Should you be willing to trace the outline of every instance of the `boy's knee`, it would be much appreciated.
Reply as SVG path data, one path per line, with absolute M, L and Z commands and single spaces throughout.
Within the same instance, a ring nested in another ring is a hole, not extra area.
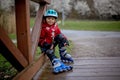
M 64 47 L 62 47 L 58 50 L 61 52 L 67 51 L 66 50 L 66 48 Z
M 55 41 L 65 43 L 69 44 L 68 40 L 67 40 L 63 34 L 60 34 L 55 37 Z
M 55 38 L 55 40 L 60 41 L 63 39 L 64 39 L 64 38 L 63 34 L 58 34 Z

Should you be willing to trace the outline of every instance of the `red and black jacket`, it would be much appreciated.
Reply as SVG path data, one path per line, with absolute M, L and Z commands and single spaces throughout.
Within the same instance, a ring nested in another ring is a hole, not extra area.
M 53 37 L 58 36 L 56 35 L 61 34 L 61 32 L 57 24 L 56 23 L 52 25 L 46 24 L 48 23 L 42 23 L 42 27 L 39 40 L 39 45 L 43 45 L 44 41 L 45 42 L 49 44 L 52 44 Z M 54 31 L 54 36 L 53 34 Z

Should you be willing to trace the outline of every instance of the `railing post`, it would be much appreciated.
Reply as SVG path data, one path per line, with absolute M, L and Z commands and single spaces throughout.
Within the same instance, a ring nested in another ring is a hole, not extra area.
M 48 5 L 44 2 L 43 2 L 41 3 L 40 4 L 39 9 L 37 13 L 35 24 L 32 30 L 31 38 L 32 42 L 32 51 L 31 52 L 33 57 L 35 54 L 35 52 L 38 45 L 39 35 L 40 37 L 41 27 L 42 17 L 46 9 L 46 5 Z
M 19 49 L 23 54 L 26 59 L 27 59 L 29 63 L 31 63 L 33 59 L 31 55 L 31 45 L 30 30 L 30 13 L 29 6 L 30 0 L 15 0 L 15 5 L 16 19 L 16 25 L 17 39 L 17 45 Z

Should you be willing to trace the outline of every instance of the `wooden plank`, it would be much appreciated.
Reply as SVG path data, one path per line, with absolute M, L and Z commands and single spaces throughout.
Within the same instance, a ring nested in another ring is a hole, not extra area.
M 120 72 L 98 72 L 94 73 L 96 72 L 88 73 L 80 73 L 82 72 L 76 73 L 71 73 L 73 72 L 69 73 L 66 74 L 64 73 L 63 72 L 62 76 L 67 77 L 65 76 L 77 77 L 81 76 L 82 77 L 89 77 L 87 76 L 95 77 L 93 76 L 98 77 L 96 76 L 102 77 L 106 76 L 107 77 L 113 76 L 114 77 L 119 77 L 120 76 Z M 60 75 L 56 75 L 59 76 L 60 76 Z
M 83 73 L 87 73 L 85 72 L 89 73 L 96 72 L 96 73 L 99 72 L 104 72 L 102 73 L 107 72 L 120 72 L 120 68 L 94 68 L 88 69 L 90 68 L 86 69 L 81 68 L 83 69 L 80 68 L 78 69 L 73 68 L 75 69 L 71 72 L 75 73 L 79 73 L 77 72 Z
M 120 64 L 120 60 L 76 60 L 74 64 L 74 65 L 78 65 L 79 63 L 79 65 L 92 64 Z
M 61 77 L 63 76 L 59 77 L 42 77 L 36 80 L 51 80 L 49 79 L 54 80 L 120 80 L 120 77 L 69 77 L 71 76 L 67 77 Z
M 63 78 L 70 77 L 75 77 L 73 78 L 78 77 L 120 77 L 120 72 L 116 72 L 118 71 L 114 72 L 110 71 L 112 72 L 101 72 L 103 71 L 99 72 L 100 71 L 96 72 L 88 72 L 90 71 L 86 72 L 73 72 L 71 71 L 63 73 L 56 75 L 55 75 L 49 71 L 45 72 L 43 72 L 42 75 L 39 76 L 39 78 L 47 78 L 48 76 L 50 80 L 52 77 L 52 80 L 56 80 L 57 77 L 57 79 L 60 78 L 62 80 L 61 77 L 65 77 Z M 38 78 L 37 80 L 39 80 Z M 40 80 L 41 80 L 42 79 L 40 79 Z
M 35 52 L 37 48 L 40 34 L 41 28 L 41 24 L 43 15 L 46 9 L 46 5 L 48 4 L 40 4 L 39 10 L 38 10 L 36 18 L 35 24 L 32 30 L 31 36 L 32 44 L 32 50 L 31 51 L 33 57 L 35 54 Z
M 8 52 L 9 52 L 9 54 L 12 54 L 23 67 L 26 67 L 28 64 L 27 60 L 25 58 L 19 50 L 14 44 L 11 40 L 5 31 L 2 27 L 0 27 L 0 41 L 1 41 L 1 44 L 4 44 L 4 46 L 9 50 Z M 3 48 L 3 46 L 1 46 L 1 50 Z M 12 61 L 14 63 L 14 61 Z M 12 57 L 11 60 L 12 60 Z M 7 52 L 7 50 L 6 51 Z M 4 53 L 3 54 L 4 54 Z M 7 54 L 7 53 L 6 53 Z M 6 56 L 7 56 L 7 55 Z M 15 64 L 14 64 L 15 65 Z M 18 67 L 19 67 L 19 66 Z
M 27 60 L 28 60 L 29 63 L 31 63 L 33 59 L 31 53 L 31 47 L 30 32 L 30 15 L 29 4 L 29 0 L 15 0 L 15 7 L 16 11 L 15 9 L 16 13 L 16 26 L 17 32 L 16 30 L 17 34 L 17 45 L 19 49 Z
M 109 71 L 104 72 L 106 71 L 101 72 L 103 71 L 94 71 L 96 72 L 92 71 L 94 72 L 88 72 L 90 71 L 86 72 L 88 71 L 82 72 L 84 71 L 79 72 L 75 72 L 71 71 L 63 73 L 56 75 L 52 74 L 50 71 L 46 71 L 46 69 L 39 77 L 37 80 L 42 80 L 43 79 L 47 80 L 51 79 L 52 80 L 56 80 L 60 79 L 63 80 L 67 80 L 65 79 L 69 80 L 70 77 L 74 77 L 73 78 L 78 80 L 79 79 L 75 77 L 80 77 L 78 78 L 83 77 L 84 77 L 85 80 L 87 77 L 95 78 L 98 79 L 95 77 L 103 78 L 107 77 L 108 79 L 108 77 L 115 78 L 119 77 L 120 79 L 120 71 L 114 71 L 116 72 L 112 71 L 108 72 Z
M 51 0 L 30 0 L 35 2 L 38 3 L 45 2 L 49 4 L 51 3 Z
M 85 68 L 82 66 L 83 67 L 79 66 L 78 65 L 77 69 L 75 65 L 74 68 L 72 72 L 74 73 L 77 72 L 77 73 L 80 72 L 120 72 L 120 67 L 85 67 Z M 43 71 L 50 72 L 52 69 L 53 68 L 48 65 L 50 68 L 43 69 Z
M 60 79 L 58 78 L 57 80 L 120 80 L 120 77 L 61 77 Z M 40 78 L 40 80 L 41 80 L 41 79 Z M 44 79 L 43 78 L 43 80 L 44 80 Z M 49 80 L 49 79 L 48 78 L 48 80 Z
M 120 57 L 82 57 L 78 58 L 74 58 L 74 60 L 78 61 L 79 60 L 112 60 L 110 59 L 115 60 L 120 60 Z
M 77 69 L 73 68 L 73 70 L 68 72 L 63 73 L 58 75 L 54 75 L 51 71 L 53 70 L 44 68 L 43 72 L 40 77 L 43 76 L 41 77 L 45 76 L 49 76 L 56 77 L 54 76 L 58 77 L 63 76 L 65 77 L 70 76 L 74 77 L 75 75 L 75 77 L 84 76 L 120 76 L 120 68 L 114 68 L 116 67 L 112 68 L 90 68 L 92 69 L 86 68 L 80 68 L 80 67 L 79 65 L 79 69 Z M 46 75 L 47 74 L 49 75 Z
M 17 69 L 19 72 L 23 70 L 24 68 L 18 61 L 11 53 L 9 50 L 1 40 L 0 41 L 0 52 L 5 59 L 6 57 L 6 61 L 7 60 L 11 63 L 13 67 Z
M 41 74 L 47 65 L 48 61 L 40 68 L 40 70 L 34 75 L 33 80 L 38 80 L 38 78 Z M 49 72 L 50 72 L 50 71 L 49 70 Z
M 78 65 L 71 64 L 71 66 L 74 66 L 74 69 L 88 69 L 88 68 L 90 69 L 95 68 L 93 69 L 100 68 L 120 68 L 120 64 L 88 64 L 82 65 L 76 64 Z M 47 69 L 51 69 L 51 67 L 47 67 Z M 49 64 L 48 66 L 50 66 Z
M 119 80 L 120 78 L 120 68 L 119 59 L 118 57 L 114 58 L 116 57 L 110 57 L 110 58 L 108 57 L 104 58 L 106 57 L 96 58 L 89 58 L 85 57 L 87 58 L 77 58 L 73 60 L 75 60 L 74 64 L 70 64 L 73 65 L 73 70 L 68 72 L 63 73 L 56 75 L 55 76 L 52 72 L 52 66 L 48 63 L 45 68 L 42 68 L 44 69 L 40 72 L 43 72 L 38 76 L 39 77 L 35 79 L 38 80 L 50 80 L 48 79 L 55 80 L 74 80 L 72 79 L 79 80 Z
M 93 64 L 81 65 L 77 64 L 79 65 L 73 65 L 76 67 L 73 67 L 77 69 L 82 68 L 84 69 L 89 68 L 115 68 L 113 67 L 118 68 L 120 68 L 120 64 Z
M 36 61 L 34 62 L 26 68 L 15 77 L 14 76 L 13 80 L 31 80 L 35 74 L 44 64 L 46 59 L 44 54 L 41 54 L 40 58 Z
M 79 79 L 75 77 L 114 77 L 114 78 L 118 76 L 119 77 L 120 77 L 120 73 L 119 75 L 120 71 L 120 66 L 119 68 L 113 67 L 115 68 L 106 68 L 108 67 L 104 68 L 93 68 L 95 67 L 88 69 L 90 68 L 86 69 L 88 68 L 79 68 L 81 67 L 80 65 L 78 70 L 77 68 L 76 70 L 75 65 L 73 71 L 68 71 L 70 72 L 63 73 L 56 75 L 55 75 L 50 71 L 52 71 L 51 68 L 47 68 L 47 67 L 51 67 L 48 65 L 47 64 L 46 69 L 45 67 L 42 71 L 43 72 L 40 76 L 39 74 L 39 79 L 36 78 L 36 80 L 40 80 L 45 79 L 46 80 L 50 79 L 54 80 L 58 80 L 59 79 L 64 80 L 65 77 L 65 79 L 66 80 L 66 79 L 69 80 L 68 76 L 71 77 L 75 78 L 73 79 Z M 49 78 L 47 79 L 45 78 Z M 49 75 L 46 75 L 47 74 Z

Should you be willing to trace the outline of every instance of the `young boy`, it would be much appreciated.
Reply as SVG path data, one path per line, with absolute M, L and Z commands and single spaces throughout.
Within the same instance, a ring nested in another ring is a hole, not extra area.
M 63 35 L 58 27 L 57 23 L 56 25 L 56 20 L 58 17 L 58 15 L 56 11 L 52 9 L 50 9 L 46 11 L 44 17 L 43 15 L 42 28 L 41 32 L 38 46 L 42 49 L 40 50 L 45 53 L 49 58 L 51 62 L 53 67 L 53 71 L 54 73 L 58 73 L 60 72 L 72 70 L 72 66 L 67 65 L 62 62 L 68 62 L 73 63 L 73 60 L 70 54 L 67 53 L 65 46 L 69 45 L 67 38 Z M 57 58 L 54 53 L 54 49 L 56 46 L 57 44 L 59 48 L 60 58 L 60 59 Z

